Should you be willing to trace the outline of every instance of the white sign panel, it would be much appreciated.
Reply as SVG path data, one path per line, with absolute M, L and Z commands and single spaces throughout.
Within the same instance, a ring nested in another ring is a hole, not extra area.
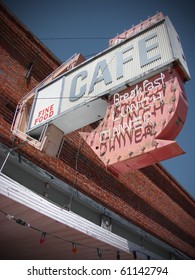
M 172 47 L 178 37 L 174 29 L 169 20 L 164 20 L 151 28 L 144 31 L 114 47 L 110 48 L 63 75 L 44 88 L 38 90 L 29 125 L 29 132 L 60 115 L 60 119 L 63 113 L 65 119 L 67 114 L 71 118 L 71 113 L 76 114 L 77 109 L 89 102 L 95 102 L 100 96 L 108 94 L 113 94 L 125 88 L 126 86 L 134 84 L 157 73 L 174 61 L 179 60 L 183 57 L 182 48 L 178 48 L 177 52 L 173 51 Z M 90 123 L 90 114 L 88 119 L 83 121 L 82 126 Z M 188 69 L 184 59 L 181 63 L 184 69 Z M 72 131 L 78 128 L 76 124 L 72 124 Z M 67 133 L 65 126 L 62 130 Z

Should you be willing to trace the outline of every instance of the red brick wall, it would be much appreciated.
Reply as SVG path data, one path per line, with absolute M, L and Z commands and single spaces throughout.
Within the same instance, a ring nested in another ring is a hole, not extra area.
M 194 202 L 166 172 L 158 165 L 145 168 L 140 171 L 133 171 L 117 178 L 110 174 L 94 154 L 80 138 L 78 131 L 66 136 L 59 159 L 55 159 L 48 156 L 27 144 L 17 150 L 22 154 L 33 162 L 61 179 L 85 194 L 126 219 L 174 247 L 180 250 L 195 259 L 195 234 L 194 211 Z M 1 17 L 3 24 L 1 24 L 1 33 L 3 37 L 0 54 L 1 68 L 0 88 L 1 92 L 0 105 L 0 141 L 8 145 L 12 144 L 12 136 L 10 130 L 13 117 L 16 106 L 19 100 L 29 92 L 36 84 L 40 82 L 56 68 L 57 68 L 60 62 L 49 52 L 33 37 L 31 33 L 18 23 L 6 10 L 2 9 L 3 13 Z M 30 62 L 33 66 L 30 79 L 25 78 Z M 79 143 L 81 144 L 78 157 L 77 158 Z M 85 130 L 90 131 L 91 127 L 87 126 Z

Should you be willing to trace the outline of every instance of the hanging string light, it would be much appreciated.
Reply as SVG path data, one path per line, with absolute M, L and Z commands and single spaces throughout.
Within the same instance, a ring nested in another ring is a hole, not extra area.
M 9 220 L 14 219 L 14 216 L 7 214 L 6 215 L 6 216 Z
M 98 247 L 97 250 L 97 254 L 100 259 L 102 257 L 102 253 L 100 249 Z
M 15 217 L 7 213 L 0 209 L 0 213 L 4 214 L 9 220 L 13 220 L 18 224 L 22 226 L 27 226 L 36 231 L 40 233 L 41 233 L 40 242 L 41 246 L 46 240 L 46 235 L 50 236 L 54 238 L 59 239 L 72 244 L 72 251 L 75 255 L 77 253 L 78 249 L 78 245 L 94 249 L 96 249 L 98 257 L 101 258 L 102 256 L 102 251 L 100 248 L 96 248 L 88 245 L 86 244 L 76 243 L 70 240 L 67 240 L 63 238 L 47 232 L 41 230 L 27 223 L 23 220 Z M 116 251 L 116 257 L 118 261 L 121 257 L 121 254 L 119 250 Z M 135 251 L 133 251 L 133 255 L 134 259 L 137 259 L 137 252 Z M 114 250 L 103 249 L 106 251 L 113 251 L 114 253 Z M 150 256 L 147 256 L 147 259 L 150 259 Z
M 117 255 L 116 256 L 117 260 L 120 260 L 120 251 L 117 251 Z
M 137 259 L 137 255 L 136 251 L 133 251 L 133 256 L 135 261 Z
M 17 223 L 23 226 L 28 226 L 28 224 L 24 221 L 21 219 L 15 219 L 16 223 Z
M 76 243 L 72 242 L 72 251 L 75 255 L 77 252 L 77 247 Z
M 40 243 L 41 245 L 45 243 L 46 237 L 46 232 L 42 232 L 40 240 Z

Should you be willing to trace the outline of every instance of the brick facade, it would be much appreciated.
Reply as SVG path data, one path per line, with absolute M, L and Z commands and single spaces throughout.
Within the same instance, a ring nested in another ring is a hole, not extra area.
M 129 221 L 193 258 L 195 258 L 195 242 L 194 201 L 170 175 L 159 165 L 150 166 L 136 171 L 132 171 L 125 175 L 121 175 L 117 178 L 108 172 L 93 152 L 80 138 L 78 131 L 65 136 L 64 143 L 59 158 L 53 158 L 43 153 L 26 143 L 23 147 L 19 148 L 18 152 L 36 164 L 44 169 L 80 191 L 119 215 Z M 10 130 L 18 101 L 62 63 L 45 47 L 13 16 L 3 7 L 1 7 L 1 46 L 0 59 L 1 63 L 0 76 L 0 88 L 1 92 L 0 105 L 0 141 L 8 146 L 12 145 L 14 140 Z M 91 132 L 93 124 L 81 129 L 84 131 Z M 28 71 L 32 64 L 32 70 L 29 77 L 27 77 Z

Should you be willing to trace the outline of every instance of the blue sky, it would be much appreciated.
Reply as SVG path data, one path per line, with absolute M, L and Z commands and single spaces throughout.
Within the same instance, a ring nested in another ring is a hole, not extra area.
M 183 1 L 179 0 L 165 0 L 161 1 L 150 0 L 146 1 L 142 0 L 137 1 L 125 0 L 116 1 L 114 0 L 87 0 L 79 1 L 73 0 L 69 1 L 57 0 L 53 1 L 49 0 L 4 0 L 3 2 L 20 20 L 25 25 L 63 62 L 75 53 L 81 53 L 87 58 L 102 51 L 108 47 L 108 39 L 117 35 L 137 24 L 160 11 L 169 17 L 178 33 L 182 44 L 192 79 L 185 85 L 189 105 L 187 118 L 183 128 L 176 140 L 185 152 L 184 155 L 162 162 L 162 164 L 169 172 L 183 187 L 191 196 L 195 198 L 195 109 L 195 94 L 194 90 L 195 84 L 194 80 L 195 74 L 195 41 L 194 37 L 195 19 L 194 12 L 191 5 L 191 0 L 187 0 Z

